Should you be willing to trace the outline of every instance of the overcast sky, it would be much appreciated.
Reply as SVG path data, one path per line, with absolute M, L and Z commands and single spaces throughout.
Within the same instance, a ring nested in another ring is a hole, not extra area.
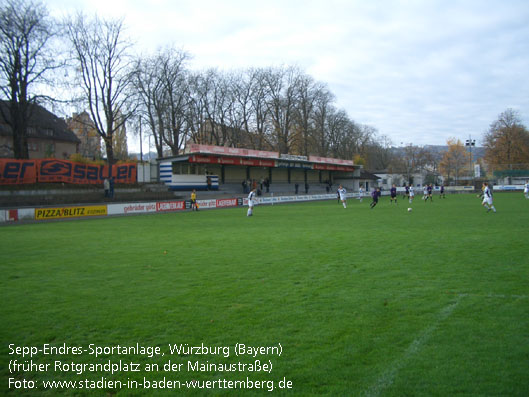
M 335 95 L 337 107 L 345 109 L 351 118 L 357 122 L 375 127 L 381 135 L 389 137 L 394 144 L 444 144 L 449 137 L 459 138 L 463 141 L 471 135 L 480 145 L 483 134 L 500 113 L 509 108 L 517 110 L 524 124 L 529 128 L 529 0 L 428 1 L 350 0 L 142 0 L 45 0 L 52 15 L 59 16 L 78 10 L 104 17 L 123 17 L 127 28 L 126 34 L 135 41 L 137 51 L 146 53 L 170 44 L 191 53 L 191 69 L 217 68 L 228 70 L 247 67 L 296 65 L 317 80 L 326 83 Z

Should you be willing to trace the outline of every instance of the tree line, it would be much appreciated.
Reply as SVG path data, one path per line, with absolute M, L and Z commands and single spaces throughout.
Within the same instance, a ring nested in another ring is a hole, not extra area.
M 60 21 L 51 18 L 44 4 L 36 0 L 1 0 L 0 5 L 0 82 L 2 98 L 8 102 L 9 115 L 0 115 L 9 122 L 13 131 L 13 151 L 16 158 L 28 158 L 27 121 L 31 115 L 31 105 L 47 100 L 75 104 L 87 110 L 104 144 L 108 164 L 113 164 L 115 135 L 127 125 L 136 131 L 144 131 L 153 138 L 158 156 L 180 154 L 189 143 L 197 143 L 275 151 L 283 153 L 352 159 L 370 169 L 391 169 L 408 175 L 426 167 L 445 171 L 449 175 L 463 160 L 439 159 L 418 146 L 409 145 L 400 151 L 392 150 L 392 143 L 387 137 L 379 135 L 375 127 L 356 123 L 344 110 L 336 107 L 336 98 L 325 83 L 317 81 L 298 67 L 290 66 L 254 68 L 228 71 L 213 69 L 198 71 L 189 68 L 190 54 L 172 47 L 160 49 L 153 54 L 133 54 L 134 46 L 124 34 L 124 20 L 89 17 L 81 13 L 69 16 Z M 505 140 L 504 114 L 494 123 L 486 137 L 488 160 L 493 162 L 508 150 L 508 161 L 529 162 L 527 146 L 527 129 L 519 121 L 515 112 L 508 110 L 512 117 L 508 121 L 516 125 L 516 133 Z M 63 83 L 68 84 L 68 98 L 43 95 L 47 87 L 56 87 Z M 514 138 L 516 143 L 508 145 Z
M 184 66 L 188 56 L 184 53 L 171 48 L 159 51 L 156 55 L 136 59 L 134 71 L 134 88 L 138 106 L 135 111 L 152 133 L 158 155 L 162 155 L 166 146 L 174 156 L 178 154 L 188 142 L 273 151 L 309 156 L 314 155 L 352 159 L 354 155 L 366 152 L 370 146 L 378 145 L 376 129 L 357 123 L 334 105 L 334 96 L 325 84 L 318 82 L 298 68 L 290 66 L 246 69 L 234 71 L 221 71 L 214 69 L 203 71 L 192 71 Z

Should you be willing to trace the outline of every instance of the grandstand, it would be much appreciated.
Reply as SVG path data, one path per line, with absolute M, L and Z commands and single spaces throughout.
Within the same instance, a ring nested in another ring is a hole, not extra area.
M 171 190 L 208 190 L 208 178 L 210 181 L 209 190 L 233 191 L 248 192 L 243 187 L 243 180 L 248 186 L 256 183 L 260 189 L 263 182 L 263 192 L 290 193 L 295 192 L 295 185 L 298 184 L 298 192 L 304 192 L 306 183 L 309 187 L 309 193 L 313 188 L 326 191 L 325 185 L 340 183 L 339 181 L 346 179 L 350 181 L 349 189 L 358 190 L 360 174 L 362 166 L 354 164 L 352 160 L 348 160 L 311 156 L 302 156 L 265 151 L 206 145 L 191 144 L 184 154 L 167 158 L 158 159 L 160 170 L 160 181 L 165 183 Z M 270 183 L 270 189 L 265 189 L 266 183 Z

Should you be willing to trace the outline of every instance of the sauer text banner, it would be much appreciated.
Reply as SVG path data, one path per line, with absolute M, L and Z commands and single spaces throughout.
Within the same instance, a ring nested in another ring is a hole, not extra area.
M 101 184 L 108 175 L 108 165 L 99 165 L 79 163 L 67 160 L 49 159 L 27 160 L 0 159 L 0 184 L 27 184 L 39 182 L 60 182 L 78 184 Z M 116 183 L 135 183 L 137 180 L 137 166 L 134 162 L 133 163 L 117 164 L 112 167 L 112 175 Z

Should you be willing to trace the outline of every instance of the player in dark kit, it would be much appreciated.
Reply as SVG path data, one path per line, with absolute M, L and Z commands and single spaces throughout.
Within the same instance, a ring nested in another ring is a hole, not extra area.
M 370 208 L 372 209 L 378 204 L 378 200 L 381 195 L 381 192 L 379 187 L 378 187 L 371 193 L 372 201 L 371 205 L 370 203 Z
M 397 189 L 395 184 L 393 184 L 390 190 L 390 203 L 396 202 L 394 203 L 397 204 Z
M 440 190 L 440 198 L 446 198 L 445 195 L 445 190 L 444 185 L 441 185 Z
M 433 201 L 432 192 L 432 188 L 433 190 L 432 184 L 428 184 L 430 185 L 427 185 L 427 195 L 425 201 L 426 202 L 429 198 L 432 203 Z
M 405 198 L 409 200 L 409 185 L 406 184 L 404 187 L 405 187 L 405 193 L 402 198 L 404 199 Z

